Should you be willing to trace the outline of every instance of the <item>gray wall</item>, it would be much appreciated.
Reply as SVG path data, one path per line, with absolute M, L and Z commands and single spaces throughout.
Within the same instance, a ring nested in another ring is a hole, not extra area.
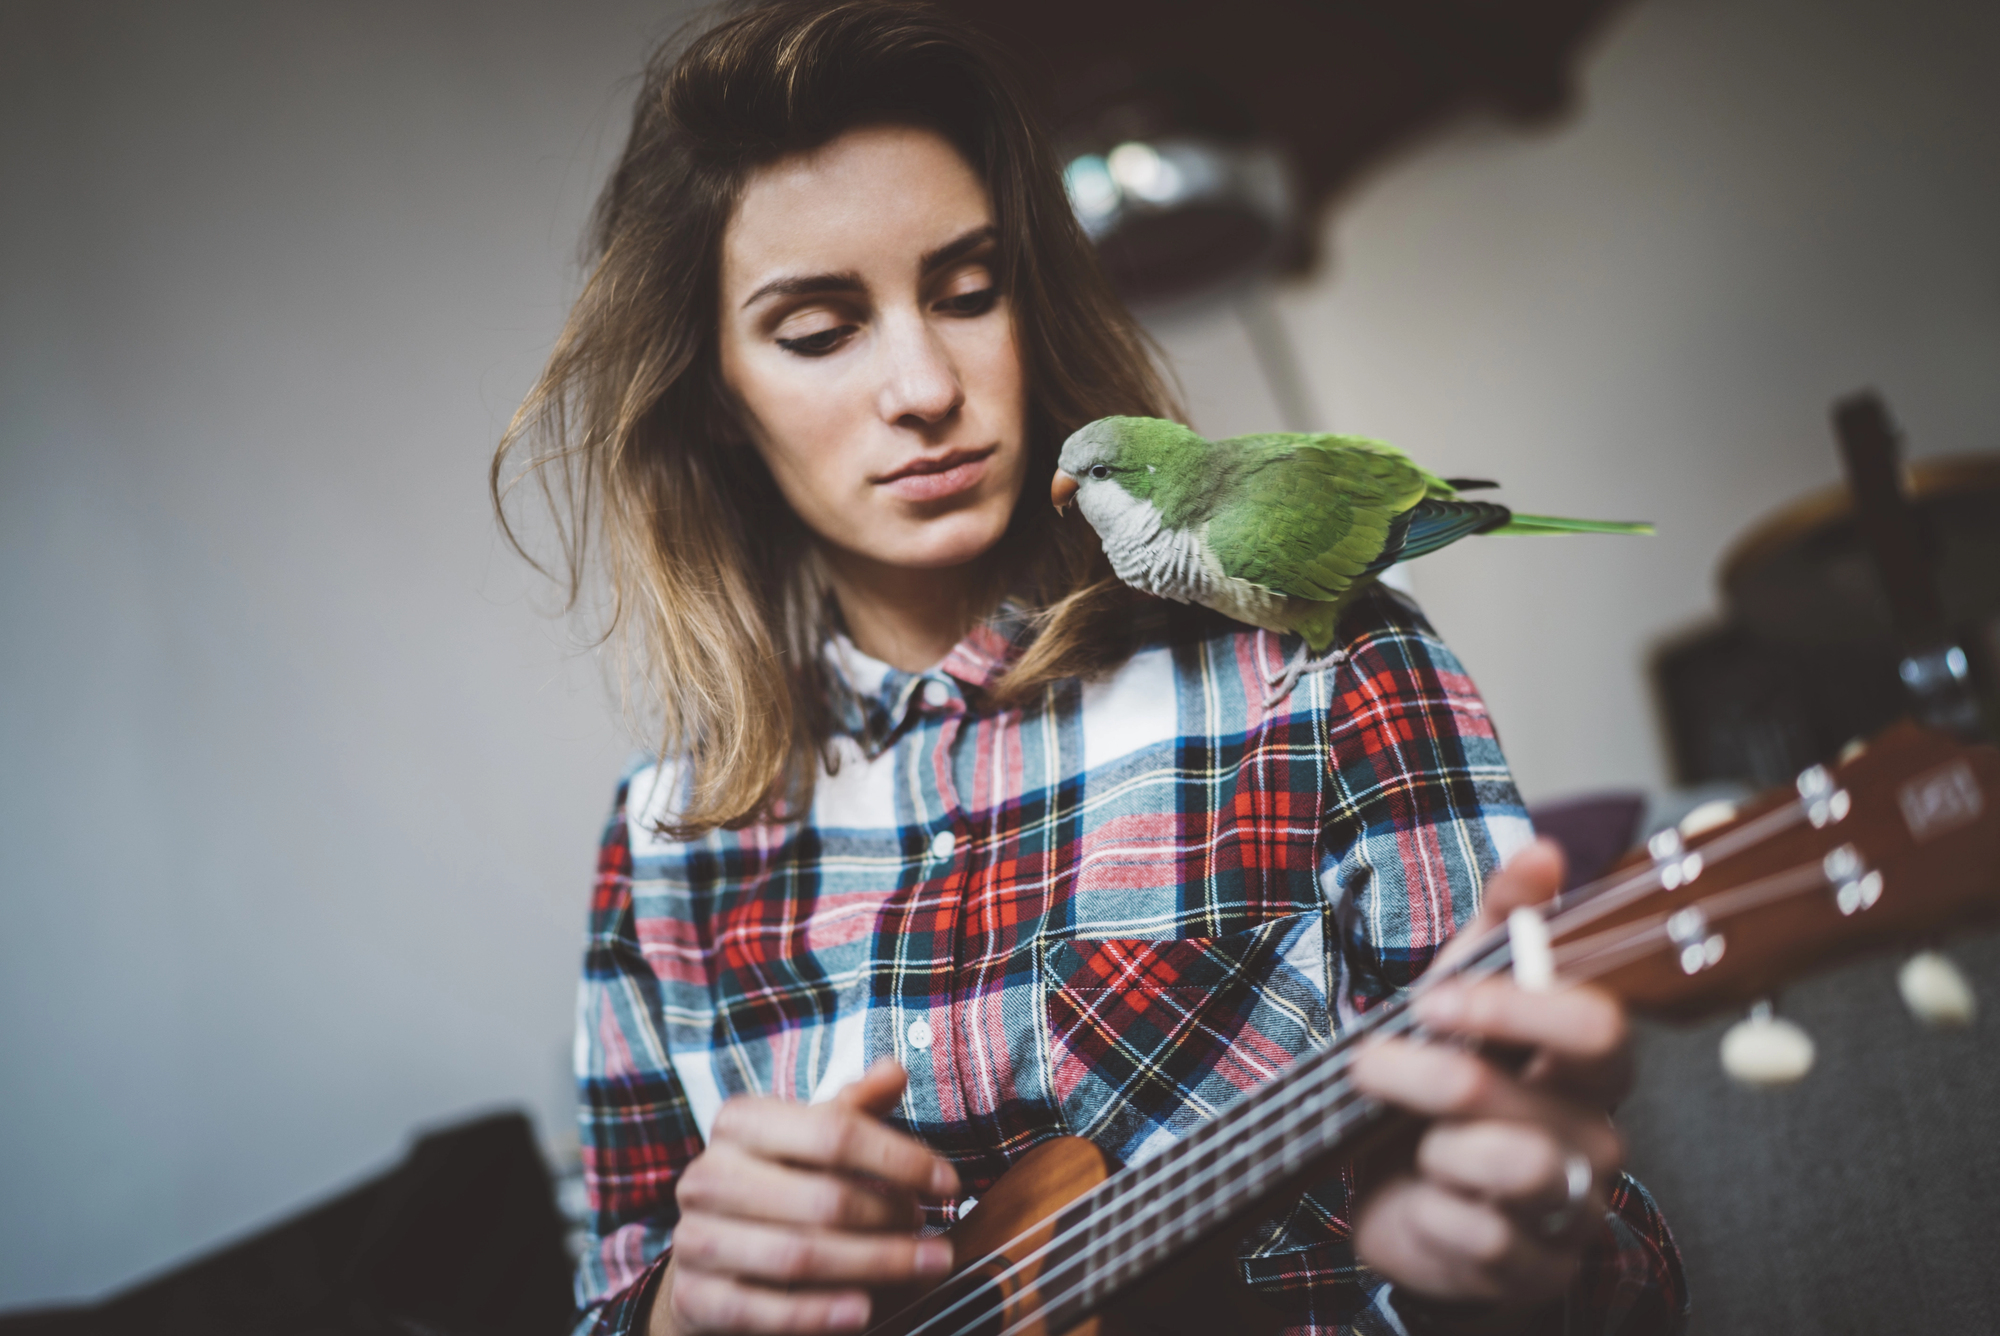
M 416 1123 L 525 1100 L 558 1138 L 569 1121 L 563 1070 L 592 853 L 621 757 L 595 664 L 532 606 L 526 572 L 498 543 L 483 492 L 486 459 L 565 311 L 579 222 L 627 116 L 629 75 L 667 10 L 657 5 L 60 5 L 0 9 L 0 301 L 0 758 L 0 1305 L 95 1292 L 253 1224 L 390 1158 Z
M 0 1306 L 92 1293 L 248 1227 L 385 1160 L 412 1126 L 504 1101 L 529 1103 L 560 1142 L 570 998 L 595 832 L 622 752 L 591 658 L 577 654 L 493 533 L 482 493 L 485 456 L 561 321 L 578 223 L 624 123 L 630 74 L 671 5 L 84 5 L 18 1 L 0 18 L 0 956 Z M 1715 551 L 1758 513 L 1834 473 L 1825 401 L 1865 381 L 1886 389 L 1922 452 L 1993 448 L 2000 387 L 2000 157 L 1993 153 L 1995 20 L 1971 5 L 1649 0 L 1617 24 L 1588 65 L 1582 118 L 1533 137 L 1473 124 L 1381 171 L 1331 225 L 1329 271 L 1279 295 L 1331 424 L 1397 439 L 1443 470 L 1500 476 L 1526 508 L 1659 519 L 1654 542 L 1490 540 L 1418 565 L 1417 590 L 1490 696 L 1529 795 L 1663 778 L 1638 662 L 1650 639 L 1707 607 Z M 1234 326 L 1213 312 L 1163 322 L 1203 422 L 1227 431 L 1275 421 Z

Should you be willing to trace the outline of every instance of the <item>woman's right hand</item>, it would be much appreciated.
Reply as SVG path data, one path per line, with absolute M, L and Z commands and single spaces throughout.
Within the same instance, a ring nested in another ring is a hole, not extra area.
M 918 1238 L 919 1197 L 950 1197 L 960 1189 L 954 1168 L 909 1137 L 885 1127 L 879 1118 L 895 1106 L 908 1079 L 899 1064 L 885 1058 L 826 1104 L 809 1105 L 762 1097 L 733 1098 L 719 1109 L 706 1150 L 686 1168 L 676 1190 L 681 1216 L 673 1234 L 673 1256 L 655 1297 L 648 1324 L 649 1336 L 689 1336 L 710 1332 L 789 1333 L 860 1330 L 870 1321 L 870 1288 L 940 1280 L 952 1267 L 951 1245 L 943 1238 Z

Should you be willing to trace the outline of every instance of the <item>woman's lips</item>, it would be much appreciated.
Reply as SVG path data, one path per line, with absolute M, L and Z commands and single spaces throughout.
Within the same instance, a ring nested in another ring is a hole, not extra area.
M 981 481 L 997 446 L 978 451 L 954 451 L 935 458 L 915 461 L 892 473 L 877 479 L 877 484 L 902 500 L 916 502 L 939 500 L 971 489 Z

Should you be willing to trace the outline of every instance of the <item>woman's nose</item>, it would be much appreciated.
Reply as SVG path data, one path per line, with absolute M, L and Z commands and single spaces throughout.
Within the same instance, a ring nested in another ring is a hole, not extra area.
M 957 372 L 935 334 L 925 322 L 918 321 L 894 331 L 888 341 L 886 373 L 881 392 L 882 414 L 889 422 L 912 426 L 933 426 L 948 420 L 963 402 L 964 394 Z

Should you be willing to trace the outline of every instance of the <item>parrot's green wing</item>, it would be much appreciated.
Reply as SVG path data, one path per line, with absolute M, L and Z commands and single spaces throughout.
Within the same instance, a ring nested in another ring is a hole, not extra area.
M 1217 445 L 1233 454 L 1229 495 L 1217 499 L 1204 531 L 1210 549 L 1226 574 L 1304 603 L 1297 628 L 1317 647 L 1331 641 L 1335 623 L 1348 598 L 1386 565 L 1407 553 L 1414 512 L 1433 492 L 1449 499 L 1451 488 L 1392 447 L 1378 442 L 1334 436 L 1268 435 L 1235 438 Z
M 1287 598 L 1282 620 L 1317 652 L 1333 642 L 1338 619 L 1351 598 L 1388 567 L 1478 533 L 1651 533 L 1651 524 L 1515 514 L 1501 504 L 1460 498 L 1455 483 L 1427 471 L 1386 442 L 1328 435 L 1276 434 L 1240 437 L 1216 443 L 1222 494 L 1210 499 L 1204 531 L 1208 547 L 1226 574 Z

